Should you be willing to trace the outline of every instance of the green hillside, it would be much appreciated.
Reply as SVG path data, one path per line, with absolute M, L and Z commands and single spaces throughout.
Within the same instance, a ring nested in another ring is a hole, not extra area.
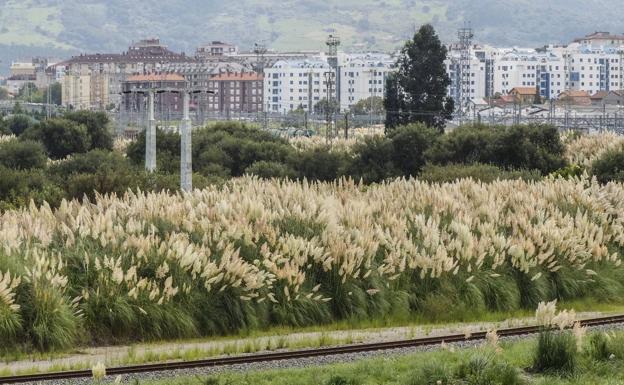
M 619 0 L 436 0 L 285 0 L 278 3 L 273 0 L 175 0 L 151 2 L 132 2 L 125 0 L 0 0 L 0 60 L 10 60 L 12 55 L 28 52 L 35 47 L 62 54 L 81 51 L 120 51 L 132 41 L 156 35 L 173 48 L 191 53 L 198 44 L 212 40 L 231 41 L 246 49 L 259 41 L 274 49 L 321 49 L 326 35 L 334 30 L 343 38 L 344 46 L 354 49 L 395 49 L 411 34 L 416 26 L 426 22 L 433 23 L 445 41 L 452 41 L 457 28 L 470 20 L 479 41 L 500 45 L 536 46 L 552 42 L 565 42 L 574 37 L 598 30 L 620 31 L 624 8 Z

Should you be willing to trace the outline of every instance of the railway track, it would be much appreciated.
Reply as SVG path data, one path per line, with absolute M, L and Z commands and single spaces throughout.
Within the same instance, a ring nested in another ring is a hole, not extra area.
M 283 352 L 274 352 L 188 361 L 181 361 L 107 368 L 106 372 L 107 376 L 167 371 L 208 367 L 214 367 L 277 361 L 301 358 L 308 358 L 395 349 L 413 347 L 432 346 L 444 343 L 484 340 L 487 332 L 476 332 L 467 337 L 463 334 L 459 334 L 397 341 L 359 344 L 315 349 L 311 349 Z M 87 378 L 92 376 L 92 370 L 76 370 L 74 371 L 58 372 L 0 377 L 0 384 L 11 384 L 81 378 Z M 591 327 L 624 323 L 624 315 L 581 320 L 582 326 Z M 523 327 L 498 330 L 497 334 L 501 337 L 517 336 L 535 334 L 540 331 L 540 327 L 536 326 Z

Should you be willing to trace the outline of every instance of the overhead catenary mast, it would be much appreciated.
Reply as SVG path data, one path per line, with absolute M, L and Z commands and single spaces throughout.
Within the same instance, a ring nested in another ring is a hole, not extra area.
M 463 118 L 467 108 L 470 97 L 471 65 L 471 48 L 474 35 L 472 28 L 468 25 L 458 30 L 459 48 L 460 53 L 458 79 L 459 79 L 458 96 L 458 110 L 460 125 L 463 123 Z

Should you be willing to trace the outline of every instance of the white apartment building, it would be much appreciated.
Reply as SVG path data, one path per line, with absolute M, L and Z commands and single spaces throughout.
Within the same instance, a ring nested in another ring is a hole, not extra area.
M 333 92 L 329 95 L 329 99 L 336 97 L 336 74 L 326 61 L 318 58 L 313 59 L 295 60 L 290 61 L 286 60 L 277 61 L 273 66 L 264 69 L 264 104 L 266 112 L 287 113 L 300 107 L 307 111 L 313 111 L 315 105 L 321 100 L 327 97 L 328 86 L 327 79 L 331 80 Z
M 573 52 L 568 52 L 565 56 L 566 63 L 569 68 L 568 77 L 569 75 L 568 88 L 572 90 L 579 90 L 586 91 L 591 94 L 601 91 L 620 90 L 623 86 L 622 82 L 624 74 L 621 61 L 622 57 L 615 48 L 602 48 L 598 49 L 585 46 Z
M 354 54 L 342 55 L 339 59 L 338 91 L 341 111 L 347 111 L 354 105 L 360 101 L 376 96 L 384 98 L 385 92 L 385 86 L 388 75 L 395 70 L 395 60 L 388 54 L 368 53 L 366 54 Z
M 462 90 L 461 85 L 463 83 L 463 89 L 464 93 L 462 97 L 464 105 L 471 101 L 485 98 L 487 96 L 486 89 L 489 83 L 488 78 L 490 72 L 489 61 L 479 59 L 472 51 L 469 63 L 463 69 L 464 74 L 466 71 L 470 74 L 466 78 L 462 78 L 460 68 L 460 52 L 456 51 L 451 51 L 445 63 L 448 74 L 451 80 L 451 84 L 448 90 L 448 95 L 453 98 L 458 106 L 459 95 Z

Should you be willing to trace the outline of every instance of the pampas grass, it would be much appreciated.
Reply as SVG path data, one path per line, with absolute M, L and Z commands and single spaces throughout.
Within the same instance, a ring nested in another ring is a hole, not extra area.
M 277 325 L 307 326 L 347 319 L 418 316 L 430 319 L 458 319 L 487 310 L 512 311 L 521 308 L 531 309 L 544 300 L 605 296 L 615 298 L 624 291 L 621 284 L 622 269 L 620 251 L 624 243 L 624 186 L 617 184 L 601 185 L 591 179 L 547 179 L 539 182 L 499 181 L 487 184 L 467 180 L 439 185 L 404 179 L 368 187 L 344 178 L 331 183 L 268 181 L 247 177 L 232 180 L 223 186 L 179 194 L 128 192 L 122 196 L 98 195 L 94 201 L 63 201 L 58 209 L 33 206 L 0 214 L 0 293 L 0 332 L 42 350 L 61 349 L 84 341 L 102 343 L 226 334 Z

